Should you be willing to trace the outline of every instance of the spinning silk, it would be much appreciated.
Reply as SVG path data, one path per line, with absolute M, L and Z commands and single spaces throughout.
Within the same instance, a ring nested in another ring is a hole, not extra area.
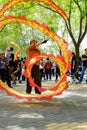
M 66 79 L 66 72 L 70 69 L 70 65 L 69 60 L 71 56 L 71 52 L 68 49 L 68 44 L 65 40 L 58 36 L 55 32 L 51 32 L 50 28 L 45 24 L 40 24 L 38 21 L 34 20 L 29 21 L 26 17 L 22 16 L 18 17 L 14 17 L 10 15 L 7 15 L 5 18 L 0 20 L 0 28 L 1 30 L 4 26 L 4 25 L 8 24 L 12 22 L 17 22 L 25 24 L 39 30 L 40 31 L 49 37 L 55 42 L 56 42 L 58 46 L 62 53 L 62 55 L 58 56 L 54 56 L 53 54 L 47 55 L 48 54 L 43 54 L 41 55 L 35 54 L 32 59 L 28 59 L 26 62 L 26 66 L 27 66 L 25 73 L 25 76 L 28 77 L 29 80 L 32 86 L 37 87 L 42 94 L 41 95 L 33 94 L 27 94 L 22 92 L 18 92 L 18 91 L 7 86 L 4 82 L 0 80 L 0 88 L 1 90 L 5 90 L 9 96 L 15 95 L 14 96 L 18 97 L 16 98 L 26 98 L 28 100 L 32 100 L 33 98 L 39 100 L 45 99 L 50 100 L 54 95 L 58 95 L 62 94 L 62 91 L 66 89 L 67 89 L 68 85 Z M 35 62 L 41 60 L 39 59 L 47 58 L 49 58 L 48 57 L 52 59 L 58 65 L 60 69 L 60 80 L 52 86 L 45 88 L 40 87 L 35 84 L 31 76 L 31 71 L 33 66 Z M 36 2 L 41 2 L 53 8 L 59 14 L 65 19 L 67 19 L 67 16 L 64 11 L 51 0 L 10 0 L 10 2 L 4 4 L 2 8 L 0 10 L 0 19 L 4 14 L 4 13 L 14 6 L 15 5 L 22 2 L 33 2 L 38 1 Z M 20 47 L 16 44 L 13 42 L 11 42 L 9 43 L 17 47 L 18 49 L 15 55 L 15 60 L 20 51 Z
M 14 60 L 17 60 L 17 56 L 19 55 L 20 51 L 21 51 L 19 46 L 15 43 L 12 41 L 9 42 L 9 43 L 14 46 L 17 47 L 17 50 L 14 57 Z

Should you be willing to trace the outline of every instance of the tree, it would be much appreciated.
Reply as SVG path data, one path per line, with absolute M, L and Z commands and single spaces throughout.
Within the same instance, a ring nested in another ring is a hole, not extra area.
M 10 40 L 15 42 L 16 43 L 20 46 L 21 50 L 23 50 L 25 49 L 30 40 L 30 39 L 34 38 L 38 40 L 39 41 L 43 41 L 41 40 L 47 39 L 47 36 L 46 36 L 42 33 L 39 31 L 27 26 L 27 25 L 16 23 L 12 23 L 5 25 L 2 29 L 1 31 L 0 29 L 0 43 L 3 43 L 1 44 L 0 45 L 0 47 L 3 51 L 9 46 L 8 41 L 10 41 Z M 31 20 L 36 20 L 40 22 L 41 23 L 45 23 L 49 26 L 52 31 L 58 30 L 57 28 L 59 27 L 53 25 L 57 25 L 56 22 L 56 16 L 59 15 L 51 11 L 47 8 L 48 9 L 44 8 L 48 6 L 47 5 L 43 6 L 40 5 L 39 2 L 31 2 L 25 3 L 27 2 L 21 2 L 21 3 L 16 5 L 6 12 L 1 19 L 3 19 L 5 16 L 10 15 L 15 16 L 13 17 L 24 16 L 28 19 Z M 2 5 L 7 2 L 6 0 L 2 1 L 0 1 L 1 5 Z M 23 55 L 24 51 L 22 51 L 21 57 Z M 7 1 L 9 2 L 9 0 Z M 16 48 L 15 49 L 16 51 Z
M 4 14 L 3 18 L 4 17 L 9 14 L 16 17 L 21 16 L 26 16 L 29 20 L 35 19 L 41 23 L 45 23 L 50 27 L 51 31 L 59 32 L 57 31 L 59 30 L 62 32 L 64 39 L 68 39 L 66 37 L 66 33 L 67 35 L 68 33 L 71 38 L 73 45 L 74 45 L 77 59 L 77 64 L 79 61 L 79 48 L 82 41 L 87 33 L 87 0 L 55 0 L 56 4 L 59 6 L 67 13 L 68 19 L 66 20 L 59 15 L 54 9 L 42 3 L 36 2 L 27 2 L 29 3 L 24 2 L 17 5 L 16 5 Z M 8 42 L 10 39 L 19 44 L 22 49 L 24 49 L 29 41 L 29 38 L 35 37 L 38 41 L 41 41 L 43 39 L 48 38 L 38 31 L 32 28 L 25 26 L 27 25 L 22 25 L 17 23 L 13 23 L 9 25 L 7 25 L 1 30 L 0 37 L 2 43 L 0 47 L 1 49 L 2 44 Z M 0 0 L 0 5 L 3 5 L 8 0 L 2 0 L 1 2 Z M 3 41 L 2 39 L 3 36 Z
M 64 5 L 64 8 L 68 16 L 68 20 L 66 20 L 64 19 L 66 27 L 67 30 L 72 40 L 73 45 L 74 44 L 76 55 L 77 65 L 78 67 L 79 59 L 80 52 L 79 48 L 82 41 L 86 35 L 87 33 L 87 0 L 66 0 L 62 1 L 58 0 L 58 4 L 59 2 L 63 7 Z M 66 10 L 65 8 L 66 6 Z M 57 0 L 56 1 L 57 3 Z

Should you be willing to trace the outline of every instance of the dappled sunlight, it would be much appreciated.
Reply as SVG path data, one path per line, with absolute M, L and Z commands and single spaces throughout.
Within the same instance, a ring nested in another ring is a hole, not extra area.
M 78 123 L 74 122 L 75 123 L 53 123 L 46 125 L 46 130 L 87 130 L 87 122 L 82 123 Z
M 8 126 L 7 125 L 6 130 L 27 130 L 26 128 L 23 128 L 17 125 L 12 125 L 14 126 Z M 38 130 L 36 128 L 32 127 L 28 127 L 28 130 L 34 130 Z M 3 129 L 2 128 L 2 130 L 3 130 Z
M 68 92 L 67 91 L 63 92 L 63 94 L 58 96 L 58 98 L 62 98 L 69 97 L 74 96 L 72 97 L 76 96 L 79 97 L 77 96 L 83 97 L 87 97 L 87 93 L 86 93 L 83 95 L 80 93 L 72 91 Z M 57 98 L 57 97 L 56 96 L 56 98 Z
M 25 114 L 16 114 L 11 117 L 23 118 L 24 120 L 24 118 L 35 119 L 43 119 L 44 117 L 39 113 L 29 113 Z
M 27 102 L 22 102 L 24 101 L 18 102 L 12 102 L 14 103 L 10 102 L 6 103 L 1 103 L 0 106 L 5 107 L 22 107 L 27 108 L 31 107 L 42 106 L 47 107 L 50 106 L 48 107 L 55 106 L 60 106 L 64 104 L 65 103 L 59 101 L 57 102 L 56 102 L 52 101 L 54 102 L 50 101 L 52 102 L 45 100 L 40 100 L 42 101 L 33 100 L 35 101 Z M 4 111 L 4 116 L 7 115 Z

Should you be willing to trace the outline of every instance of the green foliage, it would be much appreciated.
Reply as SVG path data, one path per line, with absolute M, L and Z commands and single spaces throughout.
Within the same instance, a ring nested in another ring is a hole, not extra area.
M 66 13 L 69 18 L 67 22 L 67 20 L 65 21 L 54 9 L 40 2 L 22 2 L 18 4 L 13 7 L 8 11 L 7 11 L 1 19 L 3 19 L 5 16 L 10 14 L 11 15 L 16 17 L 21 16 L 25 16 L 27 19 L 32 20 L 36 20 L 40 22 L 40 23 L 44 23 L 48 25 L 52 32 L 61 32 L 61 36 L 68 41 L 68 33 L 71 37 L 72 41 L 71 41 L 74 45 L 79 43 L 80 45 L 81 41 L 81 38 L 84 32 L 86 23 L 87 21 L 86 17 L 87 11 L 87 0 L 54 0 L 58 6 L 60 6 Z M 10 23 L 3 27 L 1 31 L 0 29 L 0 48 L 1 50 L 5 50 L 9 45 L 8 41 L 13 41 L 18 44 L 23 51 L 21 52 L 21 56 L 26 55 L 25 52 L 25 50 L 31 39 L 34 38 L 38 40 L 38 42 L 48 38 L 48 37 L 43 34 L 39 31 L 34 29 L 34 28 L 28 26 L 20 23 Z M 51 46 L 49 50 L 49 46 L 48 44 L 45 48 L 45 50 L 49 51 L 49 53 L 53 53 L 55 52 L 51 49 L 54 48 L 55 50 L 55 44 Z M 10 0 L 0 0 L 0 8 L 1 8 L 3 4 L 9 1 Z M 82 18 L 82 22 L 81 24 L 81 20 Z M 42 47 L 41 50 L 43 51 Z M 16 47 L 15 50 L 16 52 Z

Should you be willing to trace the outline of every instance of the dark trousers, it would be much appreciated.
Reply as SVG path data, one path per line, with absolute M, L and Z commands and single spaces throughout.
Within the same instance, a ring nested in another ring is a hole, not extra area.
M 43 77 L 45 81 L 45 76 L 44 69 L 40 69 L 41 78 L 42 80 L 42 76 Z
M 9 70 L 7 69 L 0 69 L 0 78 L 4 83 L 5 81 L 10 88 L 11 86 L 11 78 L 9 74 Z
M 56 80 L 58 80 L 58 76 L 60 76 L 60 71 L 58 65 L 56 68 Z
M 50 81 L 51 79 L 51 68 L 50 70 L 47 69 L 45 70 L 46 76 L 47 81 L 49 77 Z
M 31 72 L 32 77 L 34 80 L 35 84 L 36 84 L 41 87 L 41 79 L 40 70 L 38 65 L 34 65 Z M 32 89 L 33 86 L 30 86 L 29 80 L 27 78 L 27 84 L 26 93 L 31 93 Z M 41 94 L 41 93 L 35 86 L 35 93 L 37 94 Z

